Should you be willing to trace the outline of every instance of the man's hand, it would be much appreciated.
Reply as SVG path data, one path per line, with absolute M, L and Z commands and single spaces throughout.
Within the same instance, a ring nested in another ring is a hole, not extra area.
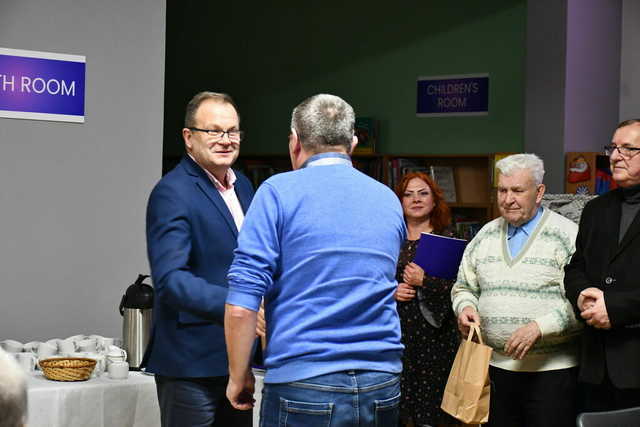
M 592 295 L 594 290 L 596 293 L 599 289 L 592 287 L 586 289 L 579 294 L 577 302 L 577 307 L 581 312 L 587 309 L 592 307 L 596 302 L 596 298 L 588 296 L 586 295 Z
M 469 333 L 471 325 L 474 324 L 480 325 L 480 318 L 476 310 L 470 306 L 466 306 L 462 311 L 458 317 L 458 328 L 463 337 L 466 338 Z
M 541 332 L 538 324 L 534 321 L 533 321 L 515 330 L 505 345 L 504 350 L 506 354 L 516 360 L 522 360 L 531 348 L 541 336 Z
M 407 302 L 412 300 L 416 295 L 415 289 L 411 286 L 403 282 L 399 283 L 394 296 L 397 301 L 403 302 Z
M 404 282 L 410 285 L 415 286 L 423 286 L 423 282 L 425 274 L 424 270 L 419 266 L 412 262 L 405 266 L 403 274 L 403 278 Z
M 609 319 L 605 301 L 604 294 L 600 289 L 594 288 L 587 288 L 580 293 L 579 302 L 581 297 L 583 297 L 585 308 L 581 312 L 581 317 L 586 320 L 586 323 L 591 326 L 598 329 L 610 329 L 611 325 Z M 588 302 L 593 300 L 593 303 L 589 305 Z
M 258 337 L 265 338 L 266 336 L 266 323 L 264 311 L 264 301 L 261 305 L 257 314 L 256 334 Z
M 244 380 L 244 384 L 238 384 L 231 376 L 229 379 L 226 392 L 226 395 L 229 401 L 234 408 L 240 410 L 248 410 L 254 407 L 255 400 L 253 396 L 255 384 L 255 379 L 253 374 L 250 369 L 245 376 Z

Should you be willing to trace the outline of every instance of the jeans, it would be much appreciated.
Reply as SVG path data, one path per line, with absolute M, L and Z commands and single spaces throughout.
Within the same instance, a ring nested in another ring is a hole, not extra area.
M 228 377 L 190 378 L 179 378 L 156 375 L 155 377 L 161 415 L 161 427 L 208 427 L 215 426 L 252 427 L 252 411 L 240 411 L 233 408 L 226 398 L 226 388 Z
M 264 385 L 261 409 L 261 427 L 314 427 L 318 426 L 333 427 L 364 426 L 395 427 L 398 423 L 400 395 L 399 374 L 374 371 L 342 371 L 288 383 Z

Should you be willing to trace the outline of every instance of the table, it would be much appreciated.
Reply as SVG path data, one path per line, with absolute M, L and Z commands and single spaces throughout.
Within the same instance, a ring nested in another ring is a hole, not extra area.
M 127 380 L 112 380 L 106 375 L 80 382 L 61 382 L 48 380 L 40 372 L 36 372 L 28 379 L 28 427 L 156 427 L 160 425 L 160 416 L 154 377 L 140 372 L 131 372 Z

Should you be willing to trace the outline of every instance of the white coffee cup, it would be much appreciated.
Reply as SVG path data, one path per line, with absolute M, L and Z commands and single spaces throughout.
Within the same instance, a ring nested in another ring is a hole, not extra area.
M 107 365 L 115 362 L 127 362 L 127 353 L 125 350 L 113 345 L 110 346 L 106 355 Z
M 36 356 L 31 352 L 23 352 L 19 353 L 15 353 L 15 356 L 18 363 L 24 371 L 29 373 L 34 371 L 36 366 Z
M 37 351 L 37 356 L 39 360 L 45 359 L 53 356 L 57 354 L 58 350 L 57 346 L 53 346 L 53 345 L 46 342 L 45 342 L 38 344 Z
M 127 379 L 129 374 L 129 363 L 122 361 L 118 361 L 110 363 L 107 369 L 109 378 L 114 379 Z
M 84 352 L 75 351 L 77 352 L 73 352 L 65 353 L 65 357 L 76 358 L 88 358 L 90 354 L 92 354 L 94 353 Z
M 107 337 L 103 337 L 102 340 L 102 350 L 103 352 L 107 352 L 110 346 L 114 345 L 114 338 Z
M 77 341 L 76 342 L 77 347 L 79 351 L 86 352 L 96 352 L 97 350 L 97 341 L 94 337 L 93 339 L 88 339 Z
M 85 353 L 87 358 L 91 359 L 96 360 L 96 365 L 92 373 L 92 377 L 98 376 L 105 372 L 106 366 L 106 361 L 105 356 L 99 353 Z
M 23 350 L 23 345 L 22 343 L 15 340 L 11 340 L 9 339 L 0 342 L 0 346 L 7 352 L 11 353 L 15 353 L 22 352 Z
M 76 352 L 77 348 L 76 349 L 76 344 L 77 343 L 72 340 L 66 339 L 68 340 L 62 340 L 58 342 L 58 349 L 61 354 L 66 354 Z
M 86 336 L 82 334 L 77 334 L 79 335 L 74 335 L 66 338 L 66 340 L 78 341 L 82 340 L 86 338 Z
M 38 341 L 34 341 L 26 343 L 23 346 L 23 351 L 28 352 L 35 354 L 37 351 L 38 345 L 41 343 Z
M 54 338 L 47 341 L 46 342 L 46 343 L 51 345 L 57 348 L 58 348 L 58 343 L 63 340 L 58 338 Z

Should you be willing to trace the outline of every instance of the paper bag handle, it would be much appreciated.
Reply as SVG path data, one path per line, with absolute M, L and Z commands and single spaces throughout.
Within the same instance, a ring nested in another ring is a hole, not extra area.
M 484 345 L 481 333 L 480 332 L 480 327 L 476 323 L 472 323 L 474 324 L 471 324 L 469 333 L 467 337 L 467 341 L 472 341 L 473 336 L 475 331 L 476 335 L 480 344 Z

